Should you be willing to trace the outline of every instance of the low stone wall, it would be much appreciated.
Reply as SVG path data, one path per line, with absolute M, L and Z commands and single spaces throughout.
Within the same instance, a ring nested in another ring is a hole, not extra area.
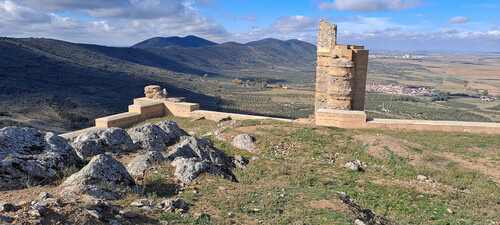
M 150 118 L 160 117 L 170 115 L 178 117 L 184 117 L 191 118 L 204 117 L 209 120 L 216 120 L 223 117 L 230 117 L 235 120 L 261 120 L 270 119 L 285 122 L 294 122 L 296 121 L 289 119 L 232 113 L 203 110 L 199 110 L 199 103 L 173 102 L 147 98 L 136 98 L 133 105 L 129 105 L 129 112 L 112 115 L 96 119 L 96 126 L 59 135 L 69 140 L 84 132 L 92 130 L 100 130 L 112 127 L 118 127 L 125 128 Z M 447 132 L 464 132 L 494 134 L 500 134 L 500 123 L 465 122 L 457 121 L 436 121 L 414 120 L 384 119 L 367 119 L 365 111 L 349 110 L 318 109 L 315 118 L 315 124 L 321 126 L 330 126 L 349 129 L 380 129 L 413 130 L 442 131 Z
M 346 110 L 331 110 L 321 109 L 316 112 L 315 124 L 321 126 L 331 126 L 349 129 L 380 129 L 403 130 L 435 131 L 452 132 L 466 132 L 475 133 L 496 134 L 500 134 L 500 123 L 471 122 L 457 121 L 441 121 L 419 120 L 389 119 L 367 119 L 366 115 L 364 111 Z

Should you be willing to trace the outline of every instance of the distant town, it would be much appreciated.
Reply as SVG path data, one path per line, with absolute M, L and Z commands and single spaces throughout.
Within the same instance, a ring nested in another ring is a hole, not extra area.
M 366 87 L 366 91 L 369 92 L 375 92 L 391 94 L 396 94 L 414 96 L 439 96 L 439 92 L 433 89 L 428 88 L 424 87 L 420 87 L 416 88 L 412 87 L 408 87 L 397 85 L 388 84 L 390 85 L 383 85 L 374 83 L 372 84 L 367 84 Z

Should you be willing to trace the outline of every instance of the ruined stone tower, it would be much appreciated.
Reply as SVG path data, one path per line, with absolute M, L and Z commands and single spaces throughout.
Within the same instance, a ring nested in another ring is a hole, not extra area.
M 337 45 L 336 41 L 337 35 L 337 25 L 328 23 L 322 20 L 319 24 L 317 51 L 316 86 L 315 107 L 316 114 L 319 109 L 334 110 L 364 110 L 365 92 L 367 70 L 368 58 L 368 50 L 365 50 L 363 46 L 347 45 Z

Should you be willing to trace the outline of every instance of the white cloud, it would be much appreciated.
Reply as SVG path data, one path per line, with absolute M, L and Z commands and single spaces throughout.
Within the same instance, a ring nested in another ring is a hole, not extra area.
M 332 2 L 323 2 L 318 4 L 318 8 L 322 11 L 329 10 L 349 11 L 368 12 L 382 11 L 397 10 L 402 10 L 421 5 L 421 1 L 417 0 L 335 0 Z
M 131 0 L 142 6 L 132 9 L 127 6 L 105 9 L 97 9 L 95 5 L 85 5 L 80 7 L 87 7 L 91 15 L 102 17 L 102 19 L 95 21 L 82 20 L 71 16 L 67 17 L 51 13 L 45 13 L 31 5 L 23 5 L 18 2 L 0 0 L 0 32 L 2 36 L 21 37 L 43 37 L 59 39 L 67 41 L 99 44 L 115 46 L 125 46 L 134 44 L 145 39 L 157 36 L 176 36 L 195 35 L 215 41 L 226 41 L 231 35 L 224 27 L 216 23 L 212 19 L 204 17 L 195 10 L 182 5 L 180 1 L 165 8 L 159 1 L 147 0 L 148 1 Z M 159 10 L 153 11 L 151 16 L 145 16 L 146 10 L 156 6 L 171 13 L 159 14 Z M 62 1 L 60 5 L 51 5 L 53 0 L 49 0 L 47 6 L 57 8 L 70 7 L 62 4 L 72 2 L 68 0 Z M 120 18 L 128 14 L 131 18 Z M 28 4 L 34 2 L 27 0 Z M 19 25 L 23 25 L 21 30 Z
M 45 23 L 50 21 L 50 17 L 45 14 L 28 7 L 15 4 L 15 2 L 11 1 L 0 1 L 0 19 L 2 24 L 18 25 L 38 23 Z
M 453 17 L 448 20 L 449 23 L 467 23 L 469 20 L 469 18 L 461 16 L 455 16 L 457 17 Z
M 299 15 L 294 15 L 292 16 L 282 16 L 271 25 L 272 27 L 281 33 L 305 32 L 309 31 L 313 31 L 317 29 L 317 26 L 318 22 L 316 18 Z
M 128 0 L 104 0 L 106 1 L 100 0 L 22 0 L 22 3 L 35 7 L 49 10 L 58 12 L 62 11 L 71 10 L 82 10 L 93 9 L 108 8 L 125 7 L 132 3 Z

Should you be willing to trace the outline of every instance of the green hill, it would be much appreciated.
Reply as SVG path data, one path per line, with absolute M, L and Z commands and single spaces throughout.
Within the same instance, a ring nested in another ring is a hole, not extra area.
M 202 103 L 204 109 L 219 110 L 221 100 L 219 91 L 227 88 L 219 82 L 208 82 L 202 77 L 206 74 L 211 79 L 229 83 L 234 78 L 253 80 L 264 77 L 272 82 L 306 80 L 314 76 L 315 46 L 301 41 L 276 41 L 258 44 L 247 44 L 227 43 L 194 48 L 171 47 L 167 48 L 123 48 L 71 43 L 57 40 L 38 38 L 0 38 L 0 113 L 19 119 L 31 120 L 51 128 L 63 127 L 70 130 L 92 126 L 94 118 L 124 111 L 133 98 L 143 96 L 143 86 L 150 84 L 159 84 L 166 88 L 171 96 L 184 96 L 190 101 Z M 250 88 L 246 91 L 257 90 Z
M 184 47 L 188 48 L 193 47 L 201 47 L 206 46 L 217 45 L 217 43 L 209 41 L 208 40 L 191 35 L 184 37 L 157 37 L 151 38 L 136 44 L 131 47 L 134 48 L 158 48 L 175 47 L 173 46 L 180 47 Z

